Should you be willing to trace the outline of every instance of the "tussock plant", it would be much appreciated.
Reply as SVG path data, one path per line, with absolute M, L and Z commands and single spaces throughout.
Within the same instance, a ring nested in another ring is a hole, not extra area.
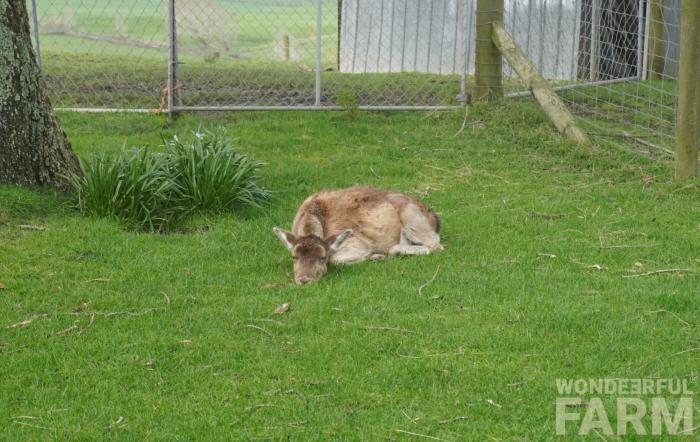
M 269 192 L 258 185 L 258 171 L 262 164 L 235 149 L 232 140 L 218 133 L 205 133 L 197 132 L 193 143 L 184 143 L 177 137 L 165 142 L 170 171 L 174 181 L 180 191 L 181 203 L 193 211 L 208 213 L 219 213 L 234 210 L 238 207 L 247 206 L 258 207 L 269 198 Z
M 246 206 L 259 207 L 269 199 L 270 192 L 258 185 L 258 171 L 262 164 L 235 149 L 231 140 L 221 133 L 197 132 L 192 142 L 183 142 L 177 137 L 165 142 L 165 152 L 151 152 L 146 148 L 121 151 L 116 157 L 96 156 L 82 162 L 84 176 L 72 175 L 68 177 L 77 196 L 77 207 L 85 215 L 119 219 L 131 227 L 152 231 L 166 232 L 192 213 L 218 213 L 231 212 Z

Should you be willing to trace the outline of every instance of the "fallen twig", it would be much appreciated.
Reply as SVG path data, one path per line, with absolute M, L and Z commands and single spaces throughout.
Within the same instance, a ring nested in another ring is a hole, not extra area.
M 450 423 L 456 421 L 466 420 L 468 418 L 465 416 L 459 416 L 452 418 L 439 421 L 438 423 L 442 425 Z
M 469 113 L 469 105 L 465 105 L 464 111 L 464 115 L 462 124 L 460 128 L 452 137 L 456 137 L 460 135 L 464 130 L 465 129 Z
M 64 336 L 73 330 L 77 329 L 79 327 L 75 324 L 65 329 L 55 333 L 56 336 L 60 336 L 60 337 Z
M 551 220 L 558 219 L 562 218 L 564 216 L 563 214 L 555 213 L 547 213 L 535 211 L 530 211 L 528 215 L 531 217 L 535 217 L 547 219 Z
M 256 405 L 248 407 L 246 407 L 245 411 L 252 411 L 261 408 L 274 407 L 274 405 L 272 404 L 256 404 Z
M 486 402 L 490 405 L 500 409 L 502 406 L 491 399 L 487 399 Z
M 696 426 L 696 427 L 686 429 L 677 433 L 678 434 L 686 434 L 684 433 L 693 434 L 694 430 L 700 429 L 700 426 Z
M 600 248 L 603 249 L 614 249 L 635 248 L 645 248 L 652 247 L 652 245 L 648 244 L 637 244 L 633 245 L 613 245 L 605 246 L 601 245 Z
M 280 326 L 284 324 L 280 321 L 274 320 L 275 319 L 257 318 L 250 318 L 251 321 L 270 322 Z
M 95 320 L 95 314 L 92 314 L 89 322 L 85 327 L 78 332 L 78 335 L 80 335 L 83 333 L 92 326 Z
M 628 138 L 633 140 L 638 143 L 643 145 L 660 151 L 666 154 L 671 157 L 675 157 L 675 152 L 671 150 L 666 148 L 647 141 L 628 132 L 624 131 L 622 133 L 623 138 Z
M 142 310 L 135 310 L 117 311 L 111 312 L 89 311 L 80 311 L 67 313 L 71 315 L 82 316 L 92 315 L 94 316 L 109 317 L 122 315 L 133 316 L 139 316 L 158 311 L 167 310 L 164 308 L 161 307 L 157 308 L 149 308 Z
M 46 317 L 49 315 L 45 314 L 34 314 L 29 318 L 25 320 L 5 327 L 6 328 L 25 328 L 30 326 L 34 320 L 38 318 Z
M 675 356 L 679 355 L 693 352 L 700 351 L 700 347 L 695 347 L 697 348 L 693 348 L 685 350 L 673 354 L 670 356 Z
M 690 324 L 681 318 L 676 314 L 670 311 L 663 309 L 657 309 L 659 310 L 645 312 L 648 314 L 663 313 L 667 313 L 674 317 L 675 318 L 680 322 L 686 326 L 691 328 L 691 324 Z
M 458 352 L 452 353 L 437 353 L 418 356 L 401 354 L 397 350 L 396 354 L 400 357 L 412 359 L 420 359 L 432 357 L 439 357 L 456 356 L 460 356 L 464 355 L 464 351 L 460 349 Z
M 623 278 L 633 278 L 647 276 L 651 276 L 659 274 L 672 273 L 688 272 L 692 272 L 694 270 L 690 269 L 672 268 L 674 269 L 662 269 L 643 273 L 630 275 L 623 275 Z
M 244 326 L 255 329 L 256 329 L 263 332 L 264 333 L 269 336 L 273 337 L 276 336 L 267 330 L 261 327 L 257 326 L 253 324 L 248 324 Z
M 407 329 L 398 327 L 376 326 L 366 326 L 362 327 L 364 330 L 375 331 L 396 331 L 401 333 L 410 334 L 414 333 L 414 331 Z
M 52 430 L 52 429 L 47 427 L 36 425 L 35 425 L 20 421 L 15 421 L 14 419 L 12 423 L 21 425 L 35 428 L 48 430 Z
M 441 441 L 450 442 L 448 440 L 432 436 L 408 431 L 399 429 L 395 429 L 395 432 L 406 434 L 417 437 L 427 438 L 428 439 Z
M 25 225 L 20 225 L 18 226 L 20 230 L 35 231 L 44 231 L 45 229 L 45 227 L 43 227 L 35 225 L 23 224 Z
M 102 283 L 106 283 L 110 281 L 110 279 L 109 278 L 101 277 L 97 277 L 99 278 L 94 278 L 88 281 L 89 282 Z
M 430 280 L 429 280 L 418 288 L 418 295 L 422 297 L 422 290 L 435 280 L 436 277 L 440 269 L 440 268 L 439 264 L 435 272 Z

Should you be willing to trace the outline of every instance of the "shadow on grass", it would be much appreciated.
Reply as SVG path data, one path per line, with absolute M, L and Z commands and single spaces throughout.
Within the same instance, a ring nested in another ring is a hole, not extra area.
M 71 201 L 70 194 L 65 193 L 46 188 L 26 188 L 2 185 L 0 188 L 0 226 L 5 226 L 13 224 L 21 224 L 43 219 L 52 216 L 61 216 L 73 211 Z

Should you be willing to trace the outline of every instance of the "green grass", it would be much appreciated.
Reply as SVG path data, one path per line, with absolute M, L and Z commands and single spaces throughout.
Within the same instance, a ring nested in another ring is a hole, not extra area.
M 125 56 L 116 53 L 106 57 L 87 54 L 49 53 L 44 59 L 43 72 L 53 105 L 58 108 L 69 107 L 146 108 L 155 110 L 160 104 L 163 88 L 167 86 L 167 59 Z M 297 63 L 289 62 L 248 60 L 207 62 L 200 59 L 187 62 L 180 69 L 180 104 L 186 106 L 308 106 L 315 104 L 315 73 L 301 71 Z M 322 89 L 321 102 L 323 106 L 338 105 L 338 95 L 349 92 L 355 95 L 360 105 L 457 105 L 456 97 L 460 89 L 459 76 L 412 73 L 347 74 L 332 71 L 322 73 Z
M 415 440 L 397 429 L 449 440 L 554 440 L 555 378 L 688 378 L 690 389 L 698 391 L 699 351 L 678 353 L 699 347 L 700 207 L 697 183 L 673 184 L 670 164 L 606 145 L 588 157 L 555 133 L 543 113 L 528 99 L 491 107 L 473 106 L 463 134 L 454 136 L 463 122 L 461 113 L 360 113 L 350 122 L 343 113 L 241 113 L 215 116 L 187 115 L 168 125 L 161 116 L 60 114 L 60 118 L 79 155 L 117 152 L 123 144 L 157 146 L 162 136 L 225 125 L 242 151 L 267 163 L 261 184 L 278 192 L 269 209 L 196 220 L 191 233 L 166 235 L 131 233 L 115 222 L 78 216 L 62 195 L 0 186 L 0 281 L 6 288 L 0 290 L 0 440 L 131 440 L 254 439 L 329 440 Z M 289 228 L 298 203 L 315 190 L 363 183 L 421 194 L 443 219 L 444 253 L 335 268 L 316 285 L 290 285 L 291 259 L 270 230 L 275 225 Z M 690 272 L 631 278 L 622 276 L 665 268 L 685 268 Z M 281 316 L 271 312 L 286 301 L 292 310 Z M 42 226 L 44 231 L 21 230 L 21 223 Z M 614 398 L 604 397 L 606 407 L 614 416 Z M 34 317 L 29 327 L 5 328 Z M 467 419 L 439 423 L 462 415 Z M 131 312 L 107 317 L 106 312 Z

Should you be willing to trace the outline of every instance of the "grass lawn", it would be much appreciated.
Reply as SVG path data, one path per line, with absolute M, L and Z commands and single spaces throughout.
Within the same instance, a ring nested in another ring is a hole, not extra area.
M 224 125 L 238 139 L 241 149 L 266 163 L 263 183 L 277 193 L 269 209 L 194 221 L 186 232 L 167 235 L 133 233 L 110 221 L 83 218 L 70 208 L 65 196 L 0 186 L 0 440 L 190 440 L 197 439 L 386 440 L 430 440 L 412 433 L 445 440 L 555 440 L 556 378 L 683 378 L 697 392 L 700 361 L 700 194 L 697 183 L 673 184 L 670 163 L 605 145 L 594 155 L 585 155 L 555 133 L 543 113 L 530 100 L 508 101 L 502 106 L 472 106 L 463 133 L 455 135 L 462 123 L 462 113 L 361 113 L 353 122 L 343 113 L 241 113 L 213 116 L 187 115 L 168 125 L 162 116 L 60 114 L 60 118 L 79 155 L 118 150 L 122 145 L 159 145 L 161 136 Z M 274 226 L 289 227 L 298 203 L 315 190 L 365 183 L 419 194 L 442 217 L 445 252 L 332 269 L 319 283 L 300 287 L 290 283 L 291 259 L 270 229 Z M 615 397 L 601 397 L 615 426 Z M 626 276 L 673 268 L 688 271 L 630 278 Z M 277 316 L 272 311 L 287 301 L 291 311 Z M 23 223 L 45 227 L 42 231 L 19 229 Z

